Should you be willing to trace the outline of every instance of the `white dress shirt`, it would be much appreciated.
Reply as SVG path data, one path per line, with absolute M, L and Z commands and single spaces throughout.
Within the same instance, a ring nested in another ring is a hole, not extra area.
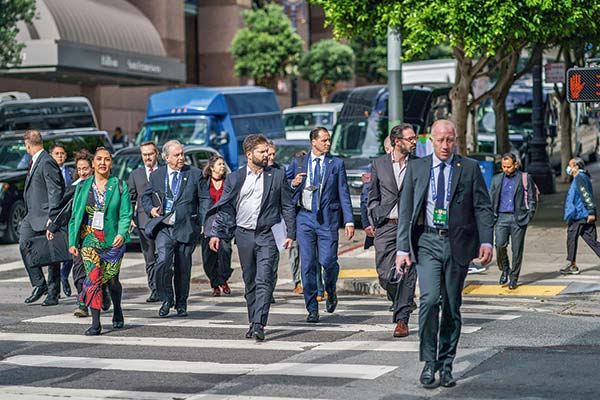
M 314 174 L 314 169 L 316 165 L 316 161 L 318 158 L 320 163 L 320 167 L 321 183 L 324 176 L 325 169 L 324 168 L 324 161 L 325 155 L 317 156 L 311 152 L 310 158 L 309 160 L 310 164 L 310 168 L 306 172 L 307 174 L 305 187 L 310 186 L 312 181 L 312 177 Z M 312 192 L 303 189 L 302 196 L 302 201 L 303 207 L 309 211 L 312 211 L 312 196 L 318 196 L 322 188 L 319 182 L 319 190 Z
M 146 176 L 146 177 L 149 182 L 150 172 L 150 167 L 148 167 L 144 165 Z M 151 172 L 153 172 L 157 169 L 158 165 L 156 164 L 155 163 L 152 167 L 153 171 Z
M 179 179 L 179 190 L 181 187 L 181 171 L 179 170 L 174 170 L 167 166 L 168 181 L 170 192 L 174 195 L 173 191 L 172 190 L 172 182 L 174 177 L 173 174 L 175 171 L 178 175 Z M 165 224 L 170 225 L 174 225 L 176 220 L 176 213 L 177 212 L 173 211 L 168 220 L 164 221 Z
M 32 156 L 31 161 L 32 161 L 31 166 L 31 170 L 32 170 L 41 154 L 41 153 L 45 150 L 41 149 Z
M 408 155 L 406 155 L 402 163 L 395 161 L 393 155 L 393 151 L 390 155 L 392 163 L 394 174 L 396 181 L 398 189 L 400 190 L 404 179 L 408 162 Z M 397 204 L 393 207 L 388 215 L 388 219 L 398 219 L 399 210 L 398 209 L 398 202 L 395 203 Z
M 247 166 L 245 180 L 241 188 L 236 217 L 236 225 L 243 228 L 251 230 L 255 230 L 257 225 L 257 221 L 260 211 L 264 187 L 264 175 L 262 169 L 256 174 Z

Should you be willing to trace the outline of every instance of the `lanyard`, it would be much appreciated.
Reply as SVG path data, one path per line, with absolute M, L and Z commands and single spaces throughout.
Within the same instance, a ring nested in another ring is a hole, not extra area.
M 101 213 L 103 209 L 105 204 L 106 188 L 103 194 L 100 193 L 97 187 L 95 177 L 93 179 L 92 190 L 96 206 Z M 108 187 L 108 183 L 107 181 L 107 185 Z
M 165 196 L 169 193 L 173 194 L 173 198 L 177 197 L 178 192 L 180 187 L 180 180 L 178 179 L 177 184 L 177 185 L 173 187 L 169 190 L 169 171 L 167 168 L 167 173 L 165 177 Z M 174 171 L 172 172 L 176 172 L 177 176 L 179 178 L 180 171 Z M 173 181 L 174 179 L 176 177 L 173 177 Z
M 432 195 L 432 199 L 434 203 L 437 198 L 437 194 L 435 180 L 434 168 L 432 166 L 430 175 L 431 185 Z M 453 170 L 452 166 L 448 167 L 450 168 L 447 185 L 446 202 L 450 202 L 451 186 L 452 176 Z M 440 173 L 444 173 L 440 169 Z

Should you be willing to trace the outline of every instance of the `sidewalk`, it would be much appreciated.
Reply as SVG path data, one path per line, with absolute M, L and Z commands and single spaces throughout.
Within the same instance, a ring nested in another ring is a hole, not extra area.
M 563 276 L 557 271 L 566 265 L 566 225 L 562 219 L 564 199 L 569 185 L 557 182 L 557 193 L 549 195 L 541 195 L 538 210 L 527 232 L 523 264 L 518 288 L 512 291 L 498 285 L 500 273 L 494 258 L 487 271 L 479 274 L 468 275 L 465 285 L 464 295 L 489 296 L 516 296 L 537 297 L 580 294 L 588 294 L 600 291 L 600 261 L 584 242 L 580 240 L 577 262 L 582 274 Z M 385 295 L 378 283 L 375 268 L 375 253 L 373 248 L 365 252 L 362 247 L 340 254 L 339 260 L 341 268 L 338 287 L 341 292 L 352 294 L 364 294 Z M 588 166 L 593 181 L 596 201 L 600 200 L 600 162 Z M 355 243 L 364 241 L 364 232 L 358 229 Z

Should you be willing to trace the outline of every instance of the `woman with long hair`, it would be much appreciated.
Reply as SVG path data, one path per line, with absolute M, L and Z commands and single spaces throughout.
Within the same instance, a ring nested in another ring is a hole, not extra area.
M 103 295 L 102 285 L 107 283 L 113 304 L 113 329 L 121 329 L 125 325 L 121 306 L 122 288 L 119 278 L 120 265 L 125 251 L 125 244 L 129 239 L 129 230 L 132 212 L 127 185 L 116 177 L 110 176 L 112 164 L 112 157 L 109 151 L 101 147 L 96 150 L 93 160 L 94 174 L 78 185 L 74 196 L 72 213 L 69 225 L 69 252 L 76 257 L 80 254 L 83 260 L 86 276 L 79 301 L 91 309 L 92 319 L 92 326 L 84 332 L 86 336 L 101 335 L 100 313 Z
M 203 265 L 205 273 L 209 279 L 211 287 L 213 290 L 213 296 L 220 296 L 222 292 L 227 295 L 231 293 L 228 281 L 232 274 L 231 263 L 231 245 L 230 241 L 222 240 L 218 252 L 214 252 L 209 249 L 209 238 L 203 234 L 210 229 L 210 225 L 211 221 L 206 221 L 203 215 L 202 220 L 206 222 L 203 229 L 202 242 L 202 249 Z M 208 209 L 216 204 L 222 196 L 224 187 L 224 182 L 226 175 L 226 165 L 223 157 L 219 155 L 213 155 L 209 160 L 203 171 L 204 179 L 202 185 L 203 189 L 210 193 L 211 204 L 203 209 L 204 215 Z

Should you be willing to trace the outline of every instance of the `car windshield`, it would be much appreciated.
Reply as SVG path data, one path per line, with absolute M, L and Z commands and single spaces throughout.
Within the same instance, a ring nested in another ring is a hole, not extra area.
M 143 162 L 140 154 L 137 153 L 133 154 L 119 154 L 114 157 L 113 160 L 112 170 L 111 173 L 116 176 L 123 180 L 127 180 L 131 172 L 139 167 L 143 166 Z
M 369 118 L 340 122 L 337 124 L 333 135 L 331 149 L 332 154 L 338 155 L 344 157 L 356 156 L 369 157 L 375 157 L 383 153 L 382 143 L 387 125 L 387 118 L 373 113 Z
M 0 168 L 8 170 L 11 169 L 27 169 L 31 158 L 26 151 L 26 147 L 24 141 L 18 140 L 12 140 L 10 141 L 0 141 Z
M 48 103 L 32 102 L 20 102 L 13 104 L 0 105 L 0 131 L 21 131 L 29 129 L 48 130 L 53 130 L 68 129 L 90 127 L 96 127 L 92 111 L 88 104 L 84 102 L 64 102 L 57 101 Z
M 297 112 L 295 113 L 288 113 L 284 114 L 284 124 L 286 132 L 293 131 L 304 131 L 309 130 L 317 126 L 322 126 L 330 130 L 333 128 L 333 112 Z
M 508 126 L 509 134 L 532 132 L 532 95 L 531 91 L 513 91 L 508 94 L 506 101 L 506 105 L 508 116 Z M 488 99 L 482 103 L 478 109 L 478 124 L 479 132 L 495 133 L 495 117 L 492 100 Z
M 276 144 L 276 154 L 275 159 L 277 163 L 284 165 L 289 165 L 293 158 L 296 153 L 303 150 L 307 152 L 310 151 L 310 142 L 302 142 L 296 143 Z
M 206 144 L 208 128 L 208 121 L 205 119 L 196 119 L 192 120 L 178 120 L 150 123 L 146 125 L 141 141 L 153 140 L 157 145 L 161 145 L 172 139 L 179 140 L 182 144 Z

